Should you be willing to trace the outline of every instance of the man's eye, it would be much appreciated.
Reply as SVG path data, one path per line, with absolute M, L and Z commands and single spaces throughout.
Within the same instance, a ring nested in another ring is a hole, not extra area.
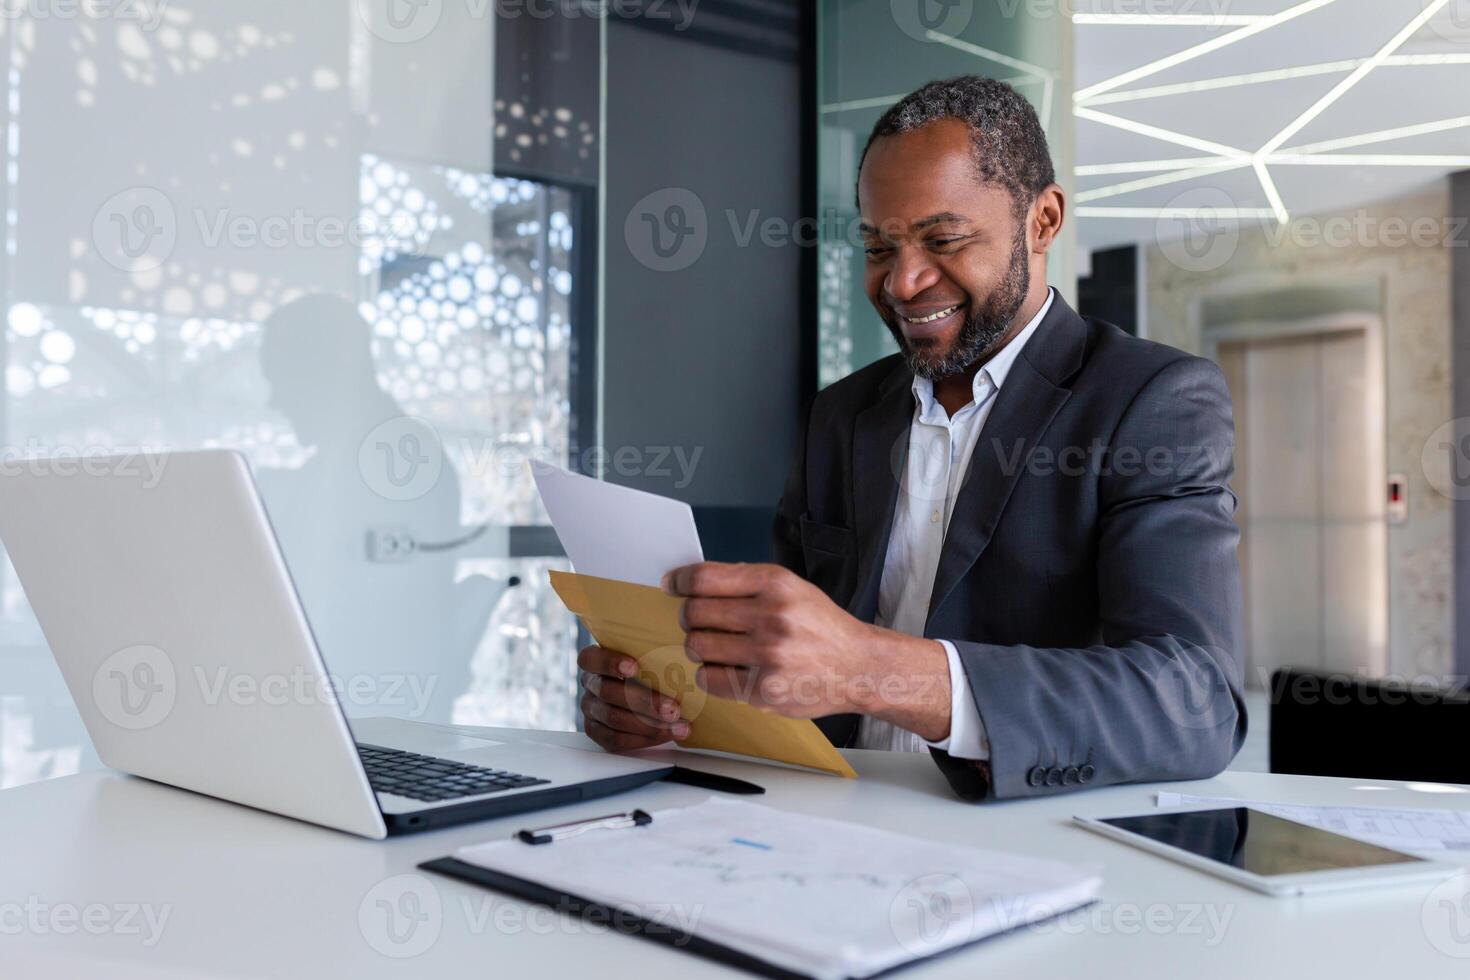
M 887 254 L 892 251 L 891 246 L 881 245 L 870 245 L 865 248 L 865 254 L 870 257 L 878 257 Z
M 933 247 L 946 247 L 954 245 L 965 240 L 961 237 L 951 237 L 947 238 L 931 239 L 929 244 Z

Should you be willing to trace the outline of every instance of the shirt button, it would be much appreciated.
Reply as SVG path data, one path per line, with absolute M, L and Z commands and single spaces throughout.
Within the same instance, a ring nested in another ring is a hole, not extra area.
M 931 523 L 938 524 L 941 518 L 941 514 L 938 510 L 934 510 L 931 514 Z

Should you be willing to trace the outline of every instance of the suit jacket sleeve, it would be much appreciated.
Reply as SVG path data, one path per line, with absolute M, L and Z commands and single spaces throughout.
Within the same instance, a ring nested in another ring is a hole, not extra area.
M 801 521 L 808 511 L 808 496 L 806 482 L 806 451 L 812 404 L 810 401 L 803 416 L 797 452 L 781 497 L 774 520 L 772 538 L 772 560 L 804 578 L 809 577 L 802 543 Z M 857 733 L 860 720 L 859 716 L 852 714 L 838 714 L 815 719 L 817 726 L 834 745 L 840 748 L 852 745 Z
M 807 432 L 810 422 L 810 402 L 803 415 L 797 449 L 775 516 L 772 535 L 772 558 L 775 563 L 783 566 L 805 579 L 806 573 L 804 554 L 802 546 L 800 522 L 807 509 L 805 475 L 806 470 L 805 461 Z
M 1081 649 L 1004 646 L 954 639 L 990 743 L 989 771 L 936 750 L 933 754 L 958 794 L 968 799 L 1038 795 L 1112 783 L 1205 778 L 1222 771 L 1242 743 L 1247 725 L 1241 693 L 1243 667 L 1237 638 L 1241 605 L 1234 495 L 1227 485 L 1233 469 L 1233 428 L 1229 395 L 1221 372 L 1212 362 L 1190 357 L 1167 364 L 1139 391 L 1117 426 L 1100 467 L 1097 579 L 1101 625 L 1099 643 Z

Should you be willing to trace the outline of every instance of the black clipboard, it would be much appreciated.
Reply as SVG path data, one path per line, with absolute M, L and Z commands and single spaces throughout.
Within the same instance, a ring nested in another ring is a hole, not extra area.
M 665 945 L 758 975 L 783 980 L 811 980 L 810 975 L 795 972 L 734 948 L 669 925 L 528 880 L 458 860 L 451 856 L 423 862 L 417 868 L 437 873 L 550 908 L 621 933 Z M 868 977 L 888 976 L 921 963 L 925 963 L 968 950 L 980 944 L 1048 920 L 1037 920 L 984 936 L 932 954 L 918 956 Z M 635 816 L 646 816 L 640 810 L 545 828 L 572 836 L 589 830 L 618 829 L 635 825 Z M 543 831 L 529 830 L 516 835 L 526 842 L 542 836 Z M 548 837 L 525 846 L 554 846 L 554 838 Z M 1053 919 L 1093 904 L 1089 903 L 1058 913 Z M 636 820 L 639 827 L 650 821 Z
M 466 881 L 511 896 L 549 907 L 626 935 L 631 935 L 672 947 L 762 976 L 786 980 L 808 980 L 807 975 L 790 971 L 735 949 L 661 923 L 652 922 L 624 911 L 555 890 L 535 882 L 494 871 L 447 857 L 421 863 L 418 868 Z

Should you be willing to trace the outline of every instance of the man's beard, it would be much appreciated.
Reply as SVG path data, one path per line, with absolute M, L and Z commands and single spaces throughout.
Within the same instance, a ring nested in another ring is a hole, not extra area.
M 953 345 L 943 354 L 931 353 L 927 346 L 915 347 L 903 334 L 896 311 L 890 309 L 883 319 L 897 342 L 911 371 L 918 376 L 936 382 L 961 375 L 977 361 L 994 353 L 1005 337 L 1029 290 L 1030 281 L 1025 224 L 1021 223 L 1014 238 L 1007 271 L 1001 281 L 987 298 L 983 308 L 969 310 Z

